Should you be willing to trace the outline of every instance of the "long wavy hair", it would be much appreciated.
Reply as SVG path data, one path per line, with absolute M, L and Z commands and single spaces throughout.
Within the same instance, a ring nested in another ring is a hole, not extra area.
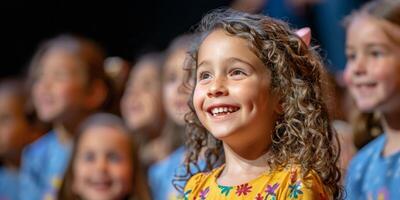
M 349 16 L 345 17 L 344 21 L 344 25 L 346 29 L 356 17 L 361 15 L 365 15 L 384 21 L 388 22 L 395 26 L 400 27 L 400 1 L 396 0 L 376 0 L 365 4 L 358 10 L 352 12 Z M 352 122 L 353 128 L 354 141 L 356 145 L 359 149 L 383 133 L 383 128 L 381 122 L 381 118 L 380 113 L 373 112 L 367 113 L 359 112 L 355 118 Z M 400 38 L 395 35 L 389 30 L 388 31 L 384 25 L 381 28 L 388 38 L 394 43 L 400 46 Z
M 269 156 L 268 163 L 272 170 L 292 164 L 299 164 L 305 176 L 311 169 L 318 173 L 325 186 L 335 199 L 342 199 L 342 189 L 339 184 L 340 176 L 340 171 L 337 165 L 340 149 L 335 132 L 331 129 L 329 117 L 323 94 L 324 83 L 322 78 L 326 72 L 321 59 L 315 49 L 307 46 L 286 23 L 266 16 L 249 14 L 229 9 L 217 9 L 206 15 L 201 21 L 197 29 L 199 35 L 198 39 L 194 44 L 186 63 L 186 68 L 189 73 L 187 86 L 191 87 L 192 93 L 189 105 L 191 110 L 185 117 L 187 124 L 186 130 L 187 136 L 187 152 L 185 163 L 187 173 L 186 177 L 192 176 L 195 171 L 208 171 L 224 162 L 222 142 L 213 137 L 200 122 L 195 112 L 193 102 L 194 80 L 197 67 L 197 56 L 199 47 L 203 40 L 214 30 L 221 29 L 231 36 L 243 38 L 248 41 L 252 50 L 271 72 L 271 87 L 273 94 L 279 95 L 282 112 L 278 114 L 278 118 L 271 137 L 272 142 L 269 148 Z M 201 169 L 198 164 L 200 159 L 204 159 L 206 164 L 205 169 Z

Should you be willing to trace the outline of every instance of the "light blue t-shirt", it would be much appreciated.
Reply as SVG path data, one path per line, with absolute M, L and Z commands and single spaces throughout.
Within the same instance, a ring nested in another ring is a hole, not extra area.
M 18 190 L 18 184 L 19 174 L 17 170 L 14 170 L 3 167 L 0 166 L 0 200 L 16 200 L 19 191 Z
M 346 199 L 351 200 L 387 200 L 400 199 L 400 151 L 387 157 L 383 157 L 382 154 L 386 140 L 387 140 L 386 134 L 383 134 L 368 144 L 357 153 L 350 163 L 346 179 L 346 191 L 347 195 Z
M 148 173 L 149 183 L 151 189 L 153 200 L 174 200 L 179 197 L 179 193 L 174 187 L 172 182 L 174 178 L 176 173 L 181 174 L 184 172 L 184 168 L 182 164 L 185 156 L 185 151 L 184 147 L 180 147 L 171 154 L 165 159 L 151 166 Z M 186 183 L 182 182 L 178 184 L 183 188 Z
M 55 131 L 51 131 L 40 138 L 25 149 L 23 153 L 21 170 L 20 181 L 20 187 L 23 192 L 20 192 L 19 199 L 22 200 L 28 200 L 55 199 L 55 196 L 61 184 L 62 179 L 68 163 L 71 151 L 71 144 L 61 144 Z

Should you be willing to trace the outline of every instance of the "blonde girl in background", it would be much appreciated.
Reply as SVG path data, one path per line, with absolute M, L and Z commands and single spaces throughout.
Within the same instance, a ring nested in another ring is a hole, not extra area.
M 345 80 L 358 108 L 370 116 L 369 121 L 366 127 L 373 127 L 374 115 L 378 117 L 384 133 L 378 136 L 362 148 L 356 155 L 351 162 L 347 173 L 346 182 L 347 199 L 396 199 L 400 197 L 400 118 L 400 4 L 399 0 L 377 0 L 366 4 L 359 10 L 351 14 L 347 19 L 347 30 L 346 47 L 347 63 L 345 71 Z

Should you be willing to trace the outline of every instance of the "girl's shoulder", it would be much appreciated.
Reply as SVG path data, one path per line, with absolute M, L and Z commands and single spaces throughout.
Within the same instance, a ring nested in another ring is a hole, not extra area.
M 359 170 L 364 167 L 366 167 L 373 162 L 371 161 L 378 158 L 379 158 L 381 153 L 383 150 L 385 143 L 386 139 L 386 135 L 382 133 L 382 135 L 376 138 L 370 142 L 357 152 L 350 162 L 348 169 L 348 171 Z
M 274 185 L 267 185 L 266 192 L 272 188 L 276 187 L 276 195 L 279 197 L 291 198 L 296 199 L 325 199 L 327 200 L 331 198 L 329 193 L 326 189 L 320 177 L 316 171 L 312 170 L 305 171 L 300 165 L 290 165 L 283 167 L 281 167 L 271 172 L 269 176 L 271 182 L 276 184 Z
M 194 175 L 190 178 L 186 184 L 185 189 L 185 191 L 196 189 L 194 188 L 197 187 L 197 186 L 207 184 L 205 183 L 214 181 L 223 168 L 223 166 L 219 166 L 221 167 L 216 168 L 209 172 L 200 172 Z
M 325 189 L 324 185 L 316 172 L 311 170 L 305 173 L 299 165 L 293 165 L 278 168 L 274 170 L 267 171 L 255 179 L 243 184 L 235 186 L 222 186 L 217 184 L 216 180 L 223 167 L 218 168 L 208 173 L 199 173 L 190 178 L 186 186 L 184 191 L 186 199 L 189 199 L 206 194 L 212 199 L 214 198 L 223 199 L 239 198 L 239 196 L 245 196 L 251 199 L 261 199 L 257 197 L 268 197 L 278 199 L 285 199 L 289 198 L 296 199 L 330 199 L 328 194 Z

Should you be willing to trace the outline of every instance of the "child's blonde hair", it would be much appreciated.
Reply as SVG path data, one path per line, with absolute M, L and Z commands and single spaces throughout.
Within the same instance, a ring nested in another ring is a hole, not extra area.
M 309 170 L 315 170 L 321 178 L 326 187 L 336 199 L 342 198 L 342 190 L 339 185 L 340 171 L 337 165 L 339 151 L 336 134 L 331 129 L 327 108 L 324 102 L 322 78 L 325 72 L 324 66 L 317 52 L 313 49 L 308 47 L 289 27 L 286 23 L 266 16 L 248 14 L 232 10 L 215 10 L 204 17 L 198 27 L 200 37 L 190 53 L 191 56 L 186 64 L 190 74 L 194 75 L 197 67 L 197 55 L 200 44 L 214 30 L 221 29 L 231 36 L 243 38 L 248 41 L 251 49 L 271 72 L 271 91 L 259 91 L 263 92 L 269 92 L 280 97 L 281 111 L 278 116 L 271 138 L 272 142 L 269 151 L 268 163 L 273 170 L 291 164 L 300 164 L 305 175 Z M 198 161 L 201 153 L 204 149 L 205 155 L 206 169 L 201 171 L 207 171 L 224 162 L 222 143 L 213 137 L 203 126 L 196 115 L 193 104 L 193 92 L 189 103 L 191 110 L 186 116 L 187 126 L 187 156 L 185 162 L 188 177 L 192 175 L 191 169 L 195 166 L 199 169 Z
M 347 29 L 352 22 L 355 18 L 362 15 L 366 15 L 370 17 L 388 22 L 395 26 L 400 27 L 400 1 L 396 0 L 376 0 L 365 4 L 360 9 L 353 12 L 348 16 L 344 20 L 344 25 Z M 352 121 L 353 128 L 354 142 L 359 149 L 383 133 L 382 125 L 380 122 L 381 118 L 379 113 L 367 113 L 359 112 Z M 397 36 L 392 34 L 385 26 L 381 26 L 382 30 L 388 38 L 390 40 L 395 44 L 400 46 L 400 38 Z
M 77 195 L 73 193 L 72 186 L 74 175 L 73 167 L 76 158 L 79 144 L 82 137 L 82 134 L 90 128 L 97 126 L 106 127 L 111 127 L 120 130 L 125 134 L 129 135 L 129 129 L 125 125 L 122 119 L 113 114 L 103 113 L 97 113 L 90 116 L 83 122 L 77 134 L 75 134 L 74 142 L 74 146 L 72 152 L 71 158 L 64 177 L 57 199 L 62 200 L 72 200 L 79 199 Z M 132 200 L 137 199 L 150 200 L 150 196 L 148 187 L 146 179 L 140 163 L 138 157 L 138 151 L 137 146 L 133 138 L 128 141 L 130 144 L 131 148 L 133 168 L 132 167 L 133 173 L 132 186 L 133 184 L 132 192 L 127 199 Z

